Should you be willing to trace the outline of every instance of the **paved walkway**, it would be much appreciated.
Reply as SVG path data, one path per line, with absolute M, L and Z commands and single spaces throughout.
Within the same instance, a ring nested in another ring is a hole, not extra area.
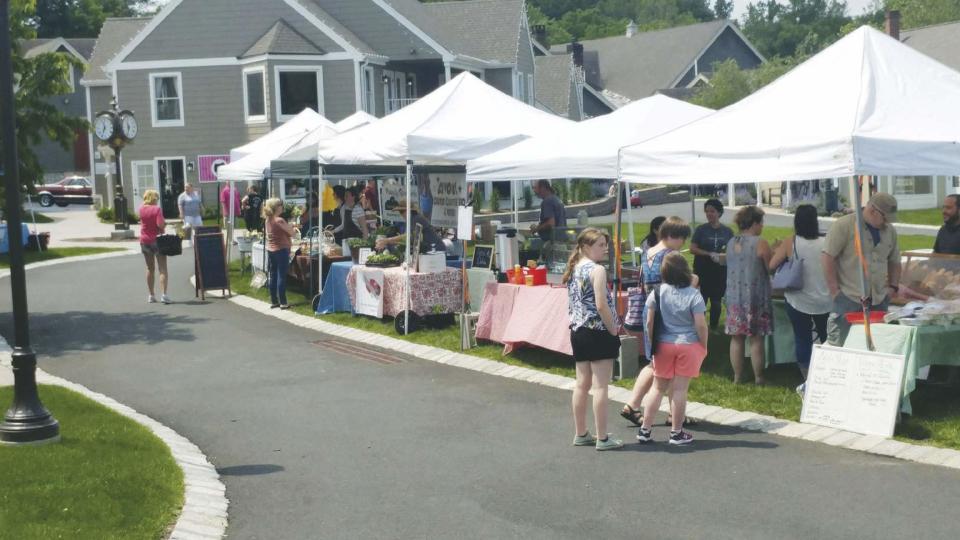
M 122 257 L 112 260 L 42 268 L 28 272 L 33 337 L 44 369 L 116 398 L 161 421 L 201 446 L 222 474 L 232 506 L 228 534 L 238 538 L 377 537 L 564 538 L 669 536 L 724 538 L 899 538 L 920 534 L 925 538 L 955 538 L 954 508 L 960 494 L 959 471 L 920 465 L 822 445 L 708 424 L 694 430 L 698 443 L 688 449 L 630 444 L 624 451 L 602 454 L 591 449 L 570 447 L 569 393 L 424 361 L 373 347 L 348 347 L 338 340 L 220 300 L 196 301 L 186 281 L 193 265 L 183 256 L 171 262 L 173 305 L 146 304 L 139 257 Z M 628 441 L 635 434 L 611 410 L 611 430 Z M 0 312 L 0 333 L 10 332 L 10 314 Z M 0 305 L 9 305 L 9 291 L 0 286 Z
M 95 211 L 86 206 L 78 205 L 71 205 L 63 208 L 55 206 L 43 208 L 35 204 L 26 206 L 23 219 L 30 229 L 31 233 L 35 231 L 51 233 L 49 247 L 136 247 L 138 241 L 134 238 L 128 241 L 114 242 L 110 241 L 110 235 L 114 228 L 112 224 L 104 224 L 99 221 Z M 54 223 L 41 223 L 34 225 L 32 222 L 31 209 L 44 214 L 53 219 Z M 139 235 L 139 225 L 130 225 L 135 235 Z

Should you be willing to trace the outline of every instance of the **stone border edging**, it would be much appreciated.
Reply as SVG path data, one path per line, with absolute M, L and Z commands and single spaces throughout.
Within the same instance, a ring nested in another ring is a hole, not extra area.
M 42 371 L 37 368 L 37 383 L 57 385 L 74 391 L 147 428 L 167 446 L 184 476 L 184 503 L 179 516 L 169 536 L 171 540 L 221 539 L 226 535 L 228 502 L 225 493 L 225 488 L 216 470 L 197 446 L 170 428 L 143 414 L 106 396 L 80 385 Z M 10 368 L 10 347 L 0 335 L 0 368 Z
M 686 415 L 697 420 L 753 431 L 759 431 L 780 436 L 820 443 L 931 465 L 960 469 L 960 451 L 930 446 L 911 444 L 874 435 L 866 435 L 820 426 L 800 423 L 763 415 L 689 401 Z M 465 354 L 413 343 L 383 335 L 339 325 L 289 311 L 270 310 L 269 304 L 247 296 L 235 295 L 228 300 L 238 305 L 301 327 L 322 332 L 345 339 L 403 353 L 425 360 L 521 381 L 539 384 L 562 390 L 573 390 L 575 379 L 523 367 L 510 365 Z M 628 401 L 631 391 L 612 385 L 609 389 L 610 400 L 622 403 Z M 668 407 L 665 403 L 660 410 L 666 412 Z
M 25 270 L 32 270 L 32 269 L 69 263 L 90 261 L 130 255 L 141 253 L 139 249 L 122 249 L 119 251 L 72 257 L 65 257 L 32 263 L 25 266 Z M 10 276 L 10 269 L 2 269 L 0 272 L 0 279 Z

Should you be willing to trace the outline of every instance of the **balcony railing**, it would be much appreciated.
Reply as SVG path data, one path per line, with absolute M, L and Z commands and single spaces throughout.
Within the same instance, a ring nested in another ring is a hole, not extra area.
M 409 105 L 418 100 L 418 98 L 398 98 L 394 99 L 387 99 L 387 111 L 388 113 L 397 111 Z

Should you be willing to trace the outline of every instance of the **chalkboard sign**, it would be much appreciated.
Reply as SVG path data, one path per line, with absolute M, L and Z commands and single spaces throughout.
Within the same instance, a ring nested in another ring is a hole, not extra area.
M 904 355 L 895 355 L 817 345 L 812 357 L 804 395 L 801 422 L 820 425 L 869 435 L 892 436 L 900 400 L 905 361 Z
M 205 299 L 204 291 L 218 289 L 230 293 L 229 279 L 227 269 L 223 234 L 218 232 L 213 234 L 203 234 L 195 236 L 194 242 L 195 250 L 196 288 L 198 295 Z
M 494 247 L 486 245 L 477 245 L 474 249 L 472 264 L 472 268 L 485 268 L 490 269 L 492 266 L 494 251 Z
M 215 234 L 221 232 L 221 227 L 213 225 L 215 226 L 201 226 L 194 228 L 194 235 Z

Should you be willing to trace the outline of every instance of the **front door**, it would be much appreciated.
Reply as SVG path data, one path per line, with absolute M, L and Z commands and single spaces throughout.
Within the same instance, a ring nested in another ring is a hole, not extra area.
M 180 194 L 184 192 L 185 176 L 185 164 L 183 159 L 163 158 L 157 159 L 157 168 L 162 208 L 165 219 L 173 219 L 178 217 L 179 213 L 177 205 L 177 200 Z
M 132 196 L 134 204 L 135 210 L 138 213 L 143 201 L 143 194 L 148 190 L 158 190 L 155 162 L 151 161 L 132 161 L 131 168 L 133 173 L 132 184 L 133 192 Z

